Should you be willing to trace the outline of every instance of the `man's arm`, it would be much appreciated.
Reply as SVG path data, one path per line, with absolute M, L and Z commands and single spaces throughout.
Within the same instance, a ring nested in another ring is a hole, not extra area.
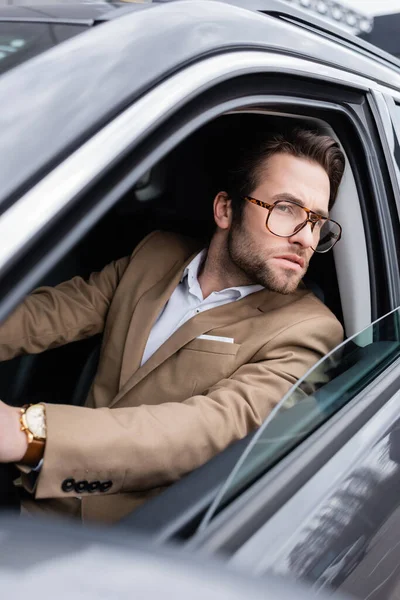
M 53 288 L 49 287 L 38 288 L 21 303 L 5 322 L 0 325 L 0 361 L 7 360 L 21 354 L 32 354 L 95 335 L 103 330 L 105 320 L 110 303 L 120 280 L 129 262 L 129 258 L 122 258 L 106 266 L 101 272 L 93 273 L 87 281 L 78 276 Z
M 250 363 L 242 366 L 228 379 L 223 380 L 209 389 L 207 395 L 197 395 L 181 403 L 168 403 L 127 408 L 103 409 L 47 405 L 47 438 L 43 466 L 37 482 L 35 498 L 68 497 L 61 487 L 64 479 L 113 481 L 108 493 L 128 492 L 149 489 L 170 483 L 204 463 L 217 453 L 261 424 L 273 408 L 296 381 L 319 359 L 342 340 L 342 326 L 332 317 L 318 317 L 290 326 L 261 349 Z
M 0 421 L 1 425 L 0 448 L 0 462 L 5 463 L 17 462 L 21 460 L 25 454 L 28 446 L 27 436 L 21 429 L 19 420 L 20 412 L 19 408 L 11 407 L 0 401 Z
M 0 327 L 0 360 L 6 360 L 23 353 L 38 353 L 44 350 L 93 335 L 102 331 L 107 311 L 119 281 L 129 262 L 129 258 L 124 258 L 108 265 L 100 272 L 92 274 L 88 281 L 76 277 L 53 288 L 47 287 L 39 288 L 29 296 L 25 300 Z M 10 407 L 0 401 L 0 462 L 19 462 L 25 455 L 28 443 L 26 434 L 20 429 L 20 409 Z

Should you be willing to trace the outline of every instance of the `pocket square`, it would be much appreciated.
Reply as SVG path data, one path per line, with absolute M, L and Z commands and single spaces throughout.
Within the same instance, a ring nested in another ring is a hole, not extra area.
M 198 339 L 203 339 L 207 340 L 223 342 L 228 343 L 234 343 L 234 338 L 220 336 L 206 335 L 201 335 L 196 338 Z

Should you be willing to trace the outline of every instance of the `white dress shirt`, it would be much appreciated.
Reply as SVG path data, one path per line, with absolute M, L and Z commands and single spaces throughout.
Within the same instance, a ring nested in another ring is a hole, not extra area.
M 161 311 L 150 333 L 142 358 L 141 365 L 143 365 L 172 334 L 187 321 L 199 313 L 221 305 L 236 301 L 264 288 L 260 285 L 250 285 L 233 287 L 213 292 L 204 300 L 198 278 L 198 273 L 207 253 L 205 248 L 188 264 L 184 271 L 180 282 L 172 294 L 169 300 Z

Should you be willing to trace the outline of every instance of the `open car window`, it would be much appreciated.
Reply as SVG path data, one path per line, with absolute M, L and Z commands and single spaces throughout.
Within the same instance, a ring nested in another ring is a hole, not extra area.
M 384 316 L 362 331 L 348 339 L 318 362 L 285 396 L 272 412 L 244 451 L 201 523 L 200 529 L 203 530 L 214 516 L 288 453 L 292 450 L 328 419 L 354 398 L 374 380 L 392 363 L 400 357 L 400 308 Z

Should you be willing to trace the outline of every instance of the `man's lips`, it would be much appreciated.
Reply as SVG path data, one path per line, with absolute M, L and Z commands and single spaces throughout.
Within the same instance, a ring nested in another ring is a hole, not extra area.
M 274 257 L 276 259 L 286 261 L 291 264 L 294 268 L 304 268 L 305 263 L 304 259 L 294 254 L 288 254 L 286 255 L 282 255 Z

